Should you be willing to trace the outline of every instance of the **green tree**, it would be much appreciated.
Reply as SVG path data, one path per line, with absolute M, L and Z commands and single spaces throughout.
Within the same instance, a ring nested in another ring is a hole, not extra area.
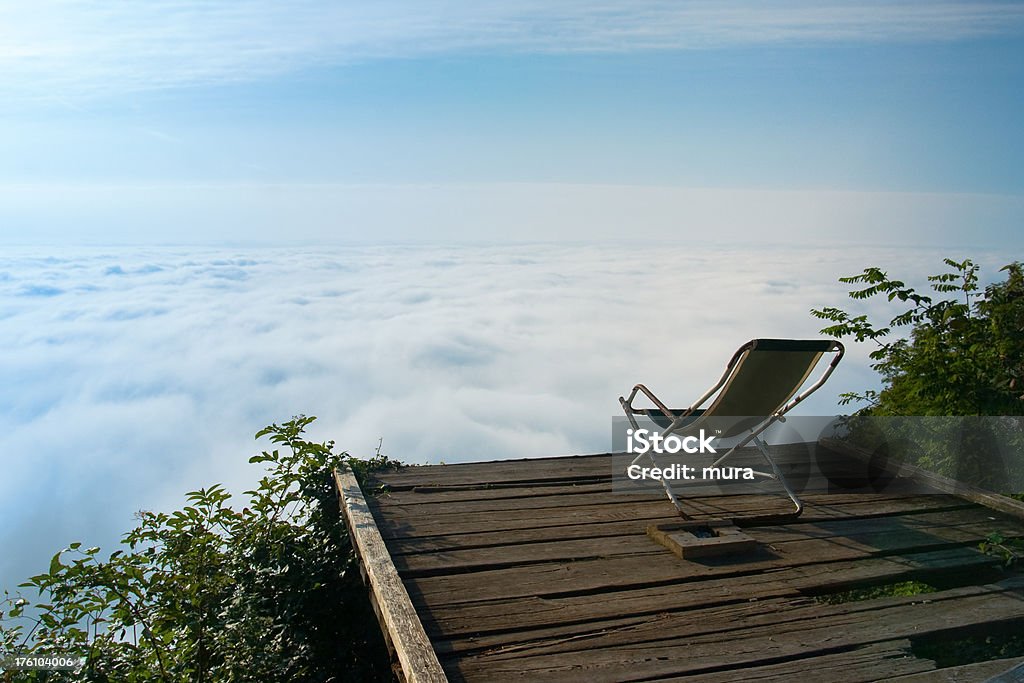
M 1024 280 L 1020 262 L 1002 267 L 1006 279 L 981 289 L 978 283 L 978 266 L 971 261 L 943 260 L 949 270 L 928 277 L 932 292 L 926 295 L 874 266 L 839 281 L 858 286 L 848 293 L 855 301 L 883 297 L 899 308 L 886 325 L 873 322 L 866 314 L 854 315 L 833 307 L 811 310 L 814 316 L 832 323 L 821 330 L 825 334 L 875 344 L 869 356 L 882 381 L 882 389 L 840 394 L 842 403 L 856 402 L 867 404 L 844 422 L 847 440 L 887 461 L 908 462 L 961 481 L 1004 492 L 1020 490 L 1020 460 L 1024 437 L 1020 415 L 1024 415 Z
M 820 331 L 825 334 L 876 343 L 876 347 L 869 355 L 882 380 L 882 389 L 842 394 L 842 402 L 859 401 L 868 404 L 859 414 L 882 416 L 911 415 L 1024 415 L 1024 277 L 1019 261 L 1003 267 L 1007 279 L 979 290 L 977 265 L 970 261 L 943 260 L 950 270 L 927 278 L 937 299 L 920 292 L 873 266 L 854 276 L 840 278 L 840 282 L 863 286 L 848 292 L 856 300 L 884 297 L 902 307 L 884 326 L 869 320 L 866 314 L 854 316 L 836 307 L 812 309 L 812 315 L 832 323 Z
M 302 439 L 303 431 L 315 418 L 299 416 L 281 425 L 273 424 L 256 435 L 269 438 L 276 447 L 249 460 L 267 468 L 242 510 L 229 505 L 231 496 L 219 484 L 187 494 L 188 504 L 175 512 L 140 512 L 137 526 L 124 536 L 121 547 L 102 560 L 99 550 L 74 543 L 54 555 L 48 569 L 22 585 L 41 596 L 37 604 L 5 592 L 5 609 L 0 614 L 0 656 L 66 654 L 87 658 L 82 673 L 42 672 L 7 673 L 5 680 L 56 681 L 287 681 L 391 680 L 389 661 L 341 518 L 331 471 L 349 461 L 359 471 L 395 464 L 379 454 L 370 462 L 360 462 L 334 451 L 334 442 L 316 443 Z

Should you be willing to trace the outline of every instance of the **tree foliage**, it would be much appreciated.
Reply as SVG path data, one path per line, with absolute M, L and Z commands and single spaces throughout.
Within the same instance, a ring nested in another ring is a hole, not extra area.
M 188 493 L 186 506 L 171 513 L 140 511 L 137 526 L 122 537 L 122 546 L 103 559 L 99 548 L 73 543 L 53 556 L 47 571 L 21 585 L 38 593 L 38 603 L 5 592 L 4 611 L 0 613 L 0 657 L 19 655 L 73 655 L 87 658 L 81 673 L 36 671 L 7 676 L 5 680 L 62 681 L 298 681 L 391 680 L 388 658 L 355 561 L 333 486 L 332 470 L 350 461 L 361 471 L 395 465 L 379 452 L 373 461 L 361 462 L 335 452 L 333 442 L 315 443 L 301 437 L 314 418 L 300 416 L 261 430 L 256 438 L 268 437 L 275 447 L 249 459 L 267 469 L 242 510 L 230 505 L 231 496 L 219 484 Z
M 870 354 L 873 368 L 880 373 L 883 389 L 842 394 L 842 402 L 859 401 L 869 404 L 859 413 L 880 416 L 915 415 L 1024 415 L 1024 275 L 1019 261 L 1003 267 L 1007 279 L 979 289 L 978 266 L 970 260 L 943 259 L 948 270 L 928 278 L 933 293 L 924 294 L 872 266 L 857 275 L 840 278 L 840 282 L 859 286 L 848 293 L 855 301 L 883 297 L 901 308 L 885 325 L 869 320 L 866 314 L 856 316 L 834 307 L 811 310 L 814 316 L 832 323 L 820 331 L 826 335 L 872 342 L 877 346 Z
M 960 481 L 1005 493 L 1021 490 L 1020 458 L 1024 444 L 1024 407 L 1024 278 L 1020 262 L 1002 267 L 1006 279 L 981 288 L 975 262 L 944 259 L 946 271 L 929 277 L 930 292 L 923 293 L 873 266 L 839 281 L 857 286 L 848 293 L 853 300 L 881 299 L 898 308 L 886 325 L 870 320 L 867 314 L 854 315 L 833 307 L 812 310 L 812 314 L 831 323 L 820 331 L 826 334 L 875 344 L 869 356 L 882 381 L 882 389 L 841 394 L 842 403 L 861 402 L 867 405 L 843 421 L 844 439 L 886 462 L 909 463 Z

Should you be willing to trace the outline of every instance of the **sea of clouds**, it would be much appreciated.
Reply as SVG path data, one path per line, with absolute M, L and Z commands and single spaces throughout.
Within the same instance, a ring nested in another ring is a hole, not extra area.
M 965 256 L 932 249 L 531 245 L 527 246 L 384 246 L 304 248 L 21 248 L 0 254 L 0 459 L 4 475 L 0 511 L 0 586 L 8 588 L 43 568 L 52 552 L 76 539 L 111 549 L 138 509 L 164 509 L 180 505 L 186 491 L 220 481 L 240 493 L 260 475 L 246 458 L 268 445 L 252 441 L 256 430 L 299 413 L 320 416 L 310 433 L 358 456 L 368 457 L 383 438 L 383 453 L 414 464 L 607 452 L 618 398 L 641 380 L 675 404 L 687 405 L 716 379 L 735 348 L 752 337 L 819 337 L 810 307 L 852 306 L 837 278 L 877 264 L 915 284 L 941 267 L 941 256 Z M 856 345 L 829 383 L 801 409 L 804 414 L 835 414 L 839 392 L 876 386 L 864 349 Z M 1006 258 L 998 253 L 975 253 L 990 280 Z M 885 313 L 885 306 L 875 301 L 857 309 Z

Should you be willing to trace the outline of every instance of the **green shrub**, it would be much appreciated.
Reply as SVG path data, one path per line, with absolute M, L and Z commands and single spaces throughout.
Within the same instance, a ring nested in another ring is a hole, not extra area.
M 97 548 L 74 543 L 54 555 L 46 572 L 30 578 L 22 587 L 36 590 L 39 602 L 6 593 L 0 618 L 0 655 L 69 655 L 87 658 L 82 673 L 62 672 L 7 672 L 5 680 L 54 681 L 302 681 L 391 680 L 389 662 L 338 507 L 331 471 L 352 458 L 334 451 L 334 442 L 316 443 L 302 439 L 305 428 L 316 418 L 300 416 L 260 431 L 256 438 L 269 437 L 275 448 L 249 459 L 267 469 L 241 510 L 230 505 L 231 495 L 218 485 L 187 493 L 187 505 L 171 513 L 140 511 L 137 526 L 124 536 L 120 548 L 104 558 Z M 360 470 L 392 463 L 378 453 L 375 463 L 356 463 Z
M 848 292 L 852 299 L 863 300 L 881 296 L 904 307 L 885 325 L 869 321 L 866 315 L 853 316 L 838 308 L 811 309 L 814 316 L 832 323 L 821 330 L 822 334 L 873 342 L 876 346 L 869 355 L 884 384 L 882 390 L 841 394 L 843 404 L 854 401 L 868 404 L 860 413 L 876 416 L 961 416 L 1024 415 L 1024 281 L 1024 272 L 1019 261 L 1003 267 L 1007 279 L 979 291 L 977 267 L 970 259 L 959 262 L 945 258 L 949 271 L 928 277 L 937 301 L 876 268 L 867 268 L 859 275 L 839 278 L 841 282 L 867 286 Z

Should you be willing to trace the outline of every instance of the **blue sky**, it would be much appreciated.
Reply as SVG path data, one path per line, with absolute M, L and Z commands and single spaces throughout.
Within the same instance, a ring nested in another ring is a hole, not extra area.
M 367 236 L 396 241 L 491 239 L 609 239 L 632 229 L 666 241 L 723 233 L 730 239 L 801 238 L 998 245 L 1015 240 L 1024 210 L 1024 4 L 1001 2 L 558 2 L 199 3 L 176 0 L 158 3 L 44 2 L 0 7 L 0 90 L 0 239 L 19 243 L 365 241 Z M 485 229 L 498 215 L 512 215 L 509 224 Z

